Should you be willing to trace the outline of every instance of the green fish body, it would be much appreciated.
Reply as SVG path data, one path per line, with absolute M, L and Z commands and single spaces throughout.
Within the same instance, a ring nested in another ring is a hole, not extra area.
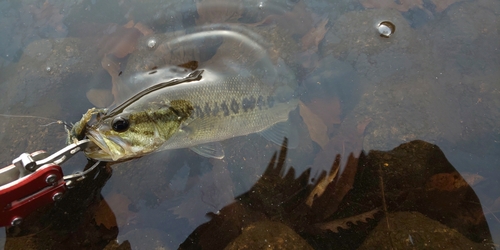
M 289 136 L 290 130 L 287 122 L 290 111 L 296 108 L 299 100 L 294 96 L 294 90 L 286 85 L 276 86 L 264 83 L 258 78 L 252 75 L 236 75 L 229 77 L 214 77 L 208 72 L 200 71 L 197 79 L 183 82 L 151 91 L 147 91 L 134 97 L 98 118 L 96 123 L 86 128 L 86 134 L 98 147 L 88 147 L 86 153 L 89 158 L 108 161 L 121 161 L 142 156 L 157 151 L 182 148 L 190 148 L 202 155 L 217 158 L 223 158 L 224 154 L 220 146 L 216 142 L 235 137 L 258 133 L 275 142 L 280 143 L 284 136 Z

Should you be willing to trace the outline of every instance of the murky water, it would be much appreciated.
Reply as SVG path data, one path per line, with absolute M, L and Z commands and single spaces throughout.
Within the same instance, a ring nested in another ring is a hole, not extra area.
M 300 103 L 290 112 L 288 120 L 296 131 L 297 147 L 283 148 L 267 136 L 253 133 L 223 140 L 224 159 L 206 158 L 186 148 L 163 151 L 125 162 L 106 165 L 67 192 L 63 200 L 26 218 L 20 226 L 6 228 L 0 239 L 6 249 L 48 248 L 101 249 L 211 249 L 251 247 L 332 249 L 372 249 L 376 246 L 386 249 L 431 246 L 466 246 L 475 249 L 490 249 L 500 243 L 500 170 L 500 135 L 500 67 L 499 29 L 500 3 L 492 0 L 443 2 L 353 1 L 132 1 L 47 1 L 0 1 L 0 91 L 0 113 L 26 117 L 2 116 L 0 120 L 0 162 L 6 166 L 21 153 L 43 149 L 52 153 L 66 145 L 66 133 L 62 125 L 46 125 L 57 120 L 75 122 L 91 107 L 105 108 L 119 103 L 148 86 L 187 74 L 194 69 L 203 69 L 214 79 L 240 75 L 255 77 L 282 96 L 290 86 Z M 62 166 L 66 175 L 83 170 L 88 162 L 82 154 Z M 198 117 L 206 111 L 200 105 Z

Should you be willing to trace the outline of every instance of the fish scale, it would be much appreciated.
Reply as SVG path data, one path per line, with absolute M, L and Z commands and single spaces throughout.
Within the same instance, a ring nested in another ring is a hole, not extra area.
M 170 149 L 187 148 L 206 143 L 215 142 L 235 137 L 263 131 L 277 123 L 287 121 L 289 112 L 297 107 L 298 101 L 293 95 L 293 90 L 285 86 L 280 88 L 263 83 L 258 78 L 251 76 L 247 77 L 235 76 L 220 80 L 203 78 L 199 81 L 187 82 L 163 88 L 143 96 L 132 102 L 112 117 L 108 117 L 89 128 L 89 138 L 93 137 L 94 142 L 101 140 L 100 147 L 115 160 L 137 157 L 154 151 Z M 130 118 L 130 127 L 127 131 L 121 132 L 112 131 L 110 123 L 116 118 L 121 116 Z M 275 89 L 287 90 L 285 94 L 279 92 Z M 93 152 L 88 152 L 87 156 L 92 157 Z
M 273 90 L 259 82 L 257 78 L 250 78 L 236 77 L 223 82 L 198 82 L 194 84 L 203 86 L 195 86 L 190 83 L 183 86 L 179 85 L 179 90 L 172 89 L 165 94 L 165 99 L 180 99 L 190 101 L 194 109 L 191 117 L 192 121 L 186 121 L 185 125 L 180 127 L 184 130 L 189 134 L 183 133 L 174 134 L 169 140 L 169 142 L 162 146 L 162 149 L 171 149 L 189 147 L 198 144 L 222 140 L 238 136 L 259 132 L 269 127 L 274 124 L 288 119 L 288 113 L 297 106 L 297 101 L 293 99 L 282 102 L 274 100 Z M 252 96 L 255 100 L 255 104 L 253 108 L 243 109 L 243 104 L 245 97 L 248 101 Z M 211 111 L 219 109 L 215 116 L 213 112 L 204 112 L 205 105 L 209 107 Z M 259 97 L 262 97 L 262 102 L 258 105 Z M 237 105 L 230 105 L 234 103 Z

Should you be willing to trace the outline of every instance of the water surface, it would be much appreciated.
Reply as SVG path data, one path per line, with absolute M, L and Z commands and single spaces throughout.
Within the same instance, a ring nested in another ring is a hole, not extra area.
M 222 141 L 226 157 L 221 160 L 205 158 L 187 149 L 168 150 L 127 162 L 109 165 L 68 193 L 57 207 L 44 209 L 19 227 L 7 229 L 1 238 L 7 249 L 57 245 L 48 238 L 59 237 L 64 247 L 87 248 L 121 247 L 125 249 L 182 248 L 236 247 L 269 239 L 269 246 L 286 246 L 279 237 L 302 247 L 360 249 L 382 244 L 375 239 L 388 234 L 387 248 L 419 246 L 424 243 L 442 240 L 479 249 L 482 243 L 500 242 L 499 144 L 500 122 L 499 24 L 500 4 L 493 0 L 457 1 L 449 5 L 433 1 L 408 3 L 365 1 L 170 1 L 55 1 L 0 1 L 0 89 L 4 94 L 0 101 L 0 114 L 37 116 L 75 122 L 91 107 L 107 107 L 160 80 L 182 75 L 180 71 L 165 73 L 163 69 L 196 61 L 198 66 L 218 73 L 254 75 L 267 84 L 293 84 L 300 102 L 289 118 L 298 131 L 299 147 L 287 150 L 255 133 Z M 53 121 L 39 118 L 2 117 L 0 121 L 1 161 L 5 166 L 21 153 L 43 149 L 53 153 L 65 145 L 65 131 L 61 125 L 40 126 Z M 62 167 L 67 174 L 84 169 L 88 161 L 81 155 Z M 385 20 L 395 26 L 394 32 L 389 37 L 380 35 L 378 25 Z M 429 232 L 453 227 L 457 233 L 430 238 Z M 262 234 L 264 228 L 272 228 L 275 234 Z M 147 78 L 152 69 L 161 73 Z M 417 222 L 419 228 L 406 227 Z

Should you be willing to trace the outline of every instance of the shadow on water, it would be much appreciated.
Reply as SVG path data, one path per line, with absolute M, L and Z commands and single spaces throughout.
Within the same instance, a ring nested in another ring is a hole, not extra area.
M 447 249 L 492 249 L 492 240 L 479 199 L 464 179 L 448 161 L 438 146 L 422 141 L 413 141 L 399 146 L 390 151 L 371 151 L 367 154 L 361 153 L 359 157 L 349 156 L 343 172 L 339 175 L 340 155 L 338 155 L 329 172 L 323 172 L 317 180 L 310 182 L 310 169 L 303 172 L 296 179 L 294 168 L 286 166 L 287 150 L 285 140 L 279 153 L 274 154 L 261 178 L 245 193 L 235 198 L 233 203 L 226 205 L 216 213 L 207 214 L 210 220 L 196 228 L 180 245 L 180 249 L 260 249 L 268 247 L 279 249 L 420 249 L 429 244 Z M 94 174 L 72 189 L 56 207 L 43 209 L 27 218 L 22 226 L 8 228 L 5 249 L 133 249 L 125 237 L 117 244 L 118 229 L 115 216 L 99 192 L 112 174 L 110 167 L 103 164 Z M 142 247 L 167 247 L 153 234 L 143 231 L 143 237 L 152 237 Z

